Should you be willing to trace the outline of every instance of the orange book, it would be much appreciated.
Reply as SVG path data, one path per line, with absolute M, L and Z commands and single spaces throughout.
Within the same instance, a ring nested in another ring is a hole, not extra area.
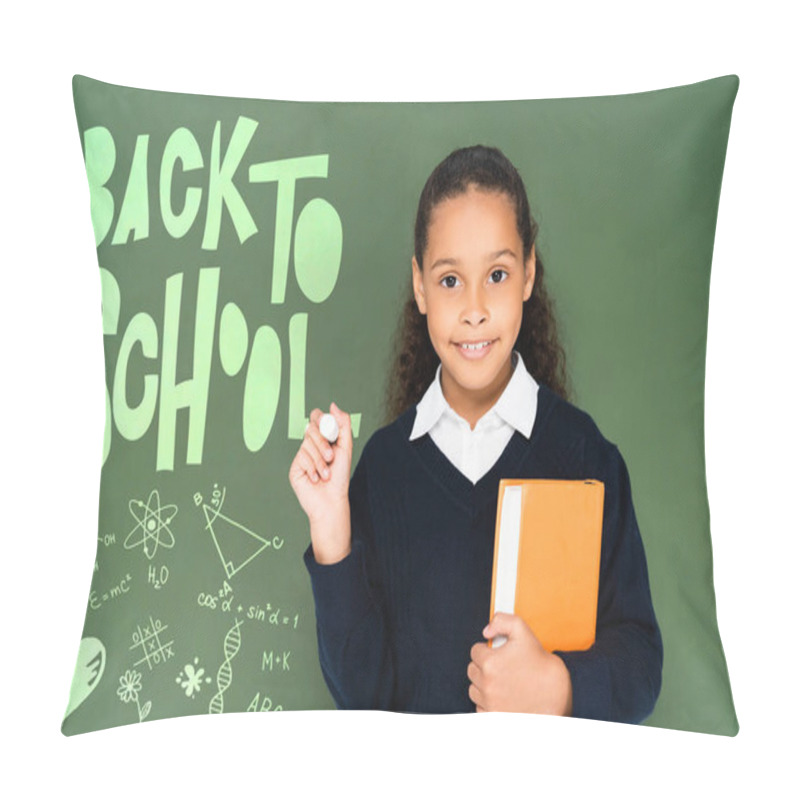
M 604 483 L 596 480 L 502 479 L 499 483 L 490 618 L 497 612 L 512 613 L 522 617 L 547 650 L 587 650 L 595 641 L 604 499 Z M 494 648 L 504 643 L 506 637 L 497 636 L 489 644 Z

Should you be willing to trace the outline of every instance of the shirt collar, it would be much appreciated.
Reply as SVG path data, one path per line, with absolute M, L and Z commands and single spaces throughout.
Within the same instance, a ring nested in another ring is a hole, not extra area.
M 536 417 L 538 384 L 526 368 L 519 352 L 515 350 L 516 364 L 510 380 L 500 397 L 492 408 L 482 417 L 481 421 L 490 415 L 495 414 L 529 439 Z M 461 418 L 449 405 L 442 391 L 440 378 L 442 366 L 440 362 L 434 379 L 417 405 L 415 421 L 409 439 L 413 440 L 422 436 L 435 426 L 443 414 L 448 413 L 460 420 Z

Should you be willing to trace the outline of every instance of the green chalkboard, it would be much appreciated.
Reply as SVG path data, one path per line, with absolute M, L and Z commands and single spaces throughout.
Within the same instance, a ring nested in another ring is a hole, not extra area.
M 628 464 L 665 650 L 663 692 L 648 724 L 730 733 L 737 727 L 715 615 L 703 449 L 703 394 L 709 275 L 725 150 L 738 79 L 733 75 L 687 86 L 624 96 L 551 100 L 423 103 L 311 103 L 185 95 L 126 88 L 76 76 L 73 84 L 79 136 L 86 167 L 103 300 L 102 319 L 107 393 L 96 558 L 74 680 L 62 731 L 68 734 L 184 714 L 334 708 L 319 668 L 313 599 L 302 555 L 309 542 L 309 525 L 286 477 L 312 409 L 334 402 L 353 417 L 355 467 L 364 444 L 383 421 L 390 342 L 410 282 L 414 219 L 420 191 L 432 169 L 452 150 L 475 142 L 499 147 L 517 167 L 527 187 L 561 329 L 577 405 L 589 411 L 607 437 L 618 444 Z

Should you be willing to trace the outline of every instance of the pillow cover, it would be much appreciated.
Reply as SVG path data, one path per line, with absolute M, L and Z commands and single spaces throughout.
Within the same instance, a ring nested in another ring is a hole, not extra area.
M 478 142 L 500 148 L 521 172 L 540 230 L 536 247 L 546 263 L 577 407 L 586 410 L 625 456 L 664 650 L 662 689 L 647 725 L 731 735 L 739 730 L 716 619 L 705 474 L 703 400 L 709 281 L 718 203 L 737 76 L 730 75 L 690 85 L 628 95 L 543 100 L 421 103 L 320 103 L 228 98 L 139 90 L 74 76 L 73 89 L 100 271 L 106 390 L 97 554 L 63 731 L 67 735 L 141 721 L 193 714 L 334 708 L 319 666 L 314 600 L 303 557 L 309 542 L 309 524 L 286 478 L 312 410 L 335 403 L 352 416 L 355 469 L 364 444 L 384 422 L 384 389 L 398 300 L 408 287 L 417 201 L 431 169 L 454 149 Z

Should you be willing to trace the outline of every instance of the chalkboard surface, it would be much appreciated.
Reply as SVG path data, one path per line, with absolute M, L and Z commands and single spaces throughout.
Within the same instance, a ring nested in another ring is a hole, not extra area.
M 734 76 L 638 95 L 560 100 L 416 103 L 308 103 L 185 95 L 125 88 L 76 75 L 73 92 L 86 168 L 102 289 L 102 318 L 107 394 L 95 562 L 72 690 L 62 730 L 67 734 L 177 715 L 333 708 L 318 662 L 313 598 L 302 559 L 310 528 L 286 477 L 312 409 L 335 402 L 353 418 L 354 466 L 369 435 L 384 423 L 384 393 L 392 334 L 410 281 L 414 215 L 422 186 L 433 167 L 455 148 L 477 143 L 497 146 L 514 162 L 526 183 L 563 335 L 576 401 L 627 454 L 665 648 L 664 688 L 650 724 L 726 730 L 735 724 L 714 610 L 703 452 L 702 392 L 711 250 L 731 107 L 738 83 Z M 674 552 L 693 553 L 685 590 L 675 591 Z M 701 613 L 687 618 L 686 596 Z M 683 140 L 682 160 L 669 157 Z

